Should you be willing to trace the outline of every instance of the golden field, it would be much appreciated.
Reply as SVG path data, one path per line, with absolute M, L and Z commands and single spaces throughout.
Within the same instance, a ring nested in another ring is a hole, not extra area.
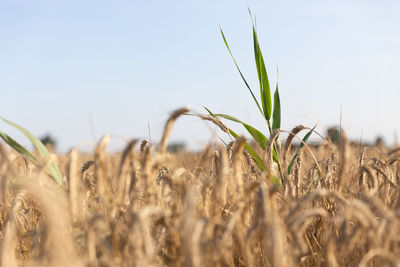
M 101 139 L 92 154 L 83 154 L 73 149 L 66 155 L 52 155 L 41 160 L 39 165 L 32 164 L 23 156 L 0 144 L 0 212 L 1 266 L 237 266 L 396 266 L 400 261 L 400 214 L 399 173 L 400 149 L 349 144 L 343 132 L 339 143 L 334 144 L 324 139 L 318 144 L 305 146 L 294 164 L 293 170 L 280 187 L 270 179 L 277 173 L 276 165 L 272 160 L 269 149 L 262 156 L 268 171 L 260 171 L 244 148 L 245 139 L 239 138 L 227 146 L 211 144 L 198 153 L 184 151 L 173 154 L 165 150 L 174 117 L 168 125 L 163 137 L 157 147 L 142 140 L 132 140 L 121 153 L 107 154 L 108 135 Z M 290 137 L 277 142 L 280 161 L 286 167 L 294 151 L 293 138 L 297 130 Z M 63 176 L 63 186 L 57 185 L 47 174 L 48 163 L 57 161 Z

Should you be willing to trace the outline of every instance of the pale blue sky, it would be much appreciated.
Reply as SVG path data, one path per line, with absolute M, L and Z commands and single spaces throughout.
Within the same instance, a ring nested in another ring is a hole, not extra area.
M 344 128 L 353 139 L 373 140 L 377 135 L 383 135 L 388 142 L 393 142 L 395 131 L 400 130 L 400 17 L 400 1 L 311 0 L 297 1 L 230 1 L 226 0 L 172 1 L 98 1 L 44 1 L 0 0 L 0 115 L 24 126 L 39 136 L 49 132 L 57 138 L 61 152 L 73 146 L 97 141 L 104 134 L 109 133 L 128 138 L 148 138 L 148 124 L 153 142 L 159 140 L 165 121 L 172 110 L 187 105 L 200 112 L 202 104 L 217 112 L 230 114 L 254 124 L 262 130 L 267 130 L 238 74 L 220 36 L 219 25 L 223 28 L 234 54 L 255 92 L 258 92 L 256 71 L 252 54 L 251 23 L 247 10 L 248 5 L 257 19 L 260 43 L 265 57 L 272 87 L 276 87 L 276 67 L 279 67 L 279 79 L 283 117 L 282 128 L 289 129 L 298 124 L 312 127 L 317 122 L 322 133 L 327 126 L 339 123 L 340 111 L 342 107 Z M 172 133 L 172 140 L 185 140 L 195 147 L 206 142 L 214 136 L 205 123 L 196 118 L 185 117 L 179 119 Z M 23 138 L 4 123 L 0 123 L 0 128 L 24 143 Z M 233 127 L 243 133 L 240 127 Z

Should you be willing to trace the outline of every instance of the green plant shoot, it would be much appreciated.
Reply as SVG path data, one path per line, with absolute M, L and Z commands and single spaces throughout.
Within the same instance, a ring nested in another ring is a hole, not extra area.
M 260 47 L 256 27 L 250 9 L 249 12 L 252 23 L 252 27 L 254 52 L 255 63 L 258 77 L 260 92 L 260 102 L 258 101 L 249 84 L 243 74 L 230 48 L 224 33 L 222 29 L 220 28 L 221 35 L 228 51 L 241 77 L 252 97 L 255 104 L 266 122 L 270 135 L 274 131 L 279 130 L 281 126 L 281 107 L 278 83 L 276 84 L 276 88 L 273 97 L 273 106 L 270 84 L 264 58 Z M 215 114 L 205 107 L 207 111 L 211 116 L 218 117 L 232 121 L 241 124 L 254 139 L 259 146 L 265 151 L 268 139 L 261 131 L 233 116 L 225 114 Z M 279 173 L 281 177 L 280 181 L 283 183 L 285 179 L 285 175 L 290 175 L 294 162 L 298 155 L 304 144 L 301 143 L 293 157 L 285 174 L 282 170 L 278 152 L 278 147 L 276 141 L 273 142 L 273 160 L 278 166 Z M 265 165 L 262 159 L 261 155 L 257 154 L 253 148 L 246 142 L 245 148 L 257 163 L 260 170 L 265 170 Z M 229 133 L 235 138 L 239 137 L 236 133 L 229 129 Z M 302 141 L 306 142 L 312 132 L 311 130 Z M 272 177 L 271 180 L 280 185 L 280 183 L 276 178 Z

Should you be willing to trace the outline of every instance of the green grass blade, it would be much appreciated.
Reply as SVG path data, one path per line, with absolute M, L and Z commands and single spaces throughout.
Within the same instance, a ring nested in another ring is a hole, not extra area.
M 49 165 L 48 172 L 49 170 L 49 175 L 55 180 L 57 184 L 62 185 L 62 175 L 59 169 L 57 164 L 54 162 L 53 162 Z
M 0 131 L 0 137 L 12 148 L 19 153 L 23 155 L 24 155 L 35 164 L 38 164 L 38 162 L 36 158 L 28 151 L 21 145 L 16 141 L 6 134 Z
M 211 111 L 211 110 L 204 106 L 203 107 L 209 114 L 210 115 L 214 117 L 216 117 Z
M 263 57 L 260 46 L 258 40 L 257 33 L 253 22 L 253 35 L 254 49 L 254 53 L 259 81 L 260 85 L 260 92 L 262 105 L 264 113 L 264 117 L 269 121 L 271 118 L 272 105 L 271 98 L 271 92 L 267 73 Z
M 260 112 L 263 114 L 264 114 L 260 106 L 260 105 L 255 96 L 249 85 L 241 71 L 236 60 L 235 59 L 231 51 L 224 34 L 222 30 L 222 28 L 220 28 L 220 31 L 223 38 L 225 44 L 228 50 L 241 77 L 249 91 Z
M 255 161 L 258 167 L 261 171 L 264 171 L 265 169 L 264 163 L 260 156 L 246 143 L 244 146 L 246 150 L 251 156 Z
M 242 124 L 249 133 L 260 146 L 261 148 L 266 149 L 266 146 L 268 142 L 268 139 L 258 130 L 250 125 L 249 125 L 234 117 L 226 114 L 214 114 L 215 116 L 230 120 L 238 123 Z
M 273 153 L 273 159 L 277 164 L 280 176 L 281 176 L 281 181 L 283 185 L 285 178 L 284 174 L 282 170 L 282 166 L 281 166 L 280 162 L 276 148 L 275 144 L 274 146 Z
M 240 136 L 233 131 L 234 130 L 229 129 L 229 133 L 236 139 Z
M 263 161 L 261 157 L 252 149 L 248 143 L 246 143 L 245 142 L 244 147 L 246 150 L 251 156 L 255 161 L 260 170 L 263 171 L 265 170 L 265 166 Z M 223 114 L 215 114 L 211 112 L 211 110 L 204 106 L 203 107 L 209 114 L 210 115 L 214 117 L 217 117 L 217 115 L 225 115 Z M 235 138 L 237 138 L 240 136 L 233 131 L 234 130 L 229 129 L 229 133 Z M 241 123 L 241 121 L 237 119 L 232 116 L 226 115 L 226 116 L 232 118 L 230 119 L 236 122 Z M 265 143 L 265 145 L 267 144 L 268 140 L 266 142 L 262 142 L 260 143 Z M 262 135 L 261 131 L 260 134 Z M 264 137 L 266 140 L 265 136 Z
M 268 140 L 260 131 L 253 127 L 249 125 L 245 124 L 243 124 L 243 125 L 250 134 L 261 148 L 264 150 L 266 149 L 266 146 L 268 142 Z
M 314 130 L 316 126 L 314 126 L 304 137 L 302 140 L 302 141 L 296 151 L 289 165 L 287 171 L 287 173 L 289 176 L 291 172 L 294 164 L 301 150 L 304 146 L 304 145 L 308 140 L 310 136 Z
M 21 126 L 1 117 L 3 121 L 14 127 L 24 134 L 31 142 L 38 151 L 41 156 L 46 157 L 50 154 L 49 153 L 47 149 L 43 144 L 37 137 L 27 130 Z M 49 174 L 60 186 L 62 183 L 62 176 L 56 163 L 54 163 L 54 162 L 50 164 L 49 169 Z M 36 163 L 37 165 L 37 160 Z
M 272 175 L 272 182 L 280 188 L 282 188 L 282 186 L 281 181 L 280 183 L 278 177 L 274 176 L 276 175 Z
M 232 121 L 242 124 L 243 124 L 243 122 L 235 117 L 230 115 L 224 114 L 213 114 L 217 117 L 219 117 Z
M 49 155 L 49 153 L 47 149 L 39 139 L 27 130 L 21 126 L 5 119 L 6 118 L 2 118 L 3 121 L 16 128 L 27 137 L 38 151 L 40 154 L 40 155 L 45 157 Z
M 255 161 L 258 167 L 261 171 L 264 171 L 265 170 L 265 166 L 263 161 L 261 157 L 252 149 L 250 145 L 246 142 L 244 145 L 244 147 L 246 150 L 251 156 Z M 211 110 L 204 106 L 203 107 L 209 114 L 210 115 L 214 117 L 223 117 L 219 115 L 225 115 L 223 114 L 215 114 L 211 112 Z M 234 130 L 229 129 L 229 134 L 233 136 L 235 139 L 239 137 L 240 136 L 233 131 Z M 239 123 L 243 123 L 241 121 L 232 116 L 226 115 L 224 116 L 229 117 L 230 117 L 231 120 Z M 264 143 L 267 144 L 268 140 Z M 260 134 L 262 135 L 261 131 Z M 264 137 L 266 140 L 265 136 Z M 260 142 L 263 143 L 265 142 Z
M 276 89 L 274 95 L 274 102 L 273 117 L 272 130 L 279 129 L 281 125 L 281 109 L 279 92 L 278 88 L 278 84 L 277 82 Z
M 255 161 L 258 167 L 261 171 L 263 171 L 265 170 L 265 166 L 263 161 L 259 155 L 254 151 L 248 143 L 246 143 L 245 142 L 244 147 L 246 150 L 251 156 Z M 229 133 L 235 138 L 237 138 L 240 136 L 237 134 L 233 131 L 229 129 Z
M 276 163 L 280 163 L 278 155 L 276 150 L 274 146 L 273 153 L 273 159 Z

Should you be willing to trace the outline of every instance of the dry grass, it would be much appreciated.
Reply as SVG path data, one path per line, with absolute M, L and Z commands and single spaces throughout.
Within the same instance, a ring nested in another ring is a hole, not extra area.
M 200 153 L 185 152 L 170 154 L 165 152 L 167 133 L 161 147 L 156 149 L 145 143 L 139 147 L 139 140 L 132 140 L 122 153 L 106 154 L 108 137 L 104 137 L 99 143 L 93 155 L 84 156 L 73 150 L 67 155 L 56 156 L 65 180 L 62 189 L 46 175 L 47 162 L 41 162 L 38 168 L 24 158 L 0 145 L 0 229 L 2 266 L 274 266 L 394 266 L 400 262 L 400 176 L 400 151 L 379 147 L 362 148 L 348 144 L 345 138 L 340 146 L 329 145 L 325 142 L 302 152 L 296 160 L 293 173 L 280 189 L 266 179 L 266 173 L 259 172 L 243 147 L 244 139 L 240 138 L 227 149 L 218 145 L 210 145 Z M 283 150 L 281 162 L 285 164 L 292 153 L 290 136 Z M 277 171 L 269 152 L 264 159 L 273 173 Z

